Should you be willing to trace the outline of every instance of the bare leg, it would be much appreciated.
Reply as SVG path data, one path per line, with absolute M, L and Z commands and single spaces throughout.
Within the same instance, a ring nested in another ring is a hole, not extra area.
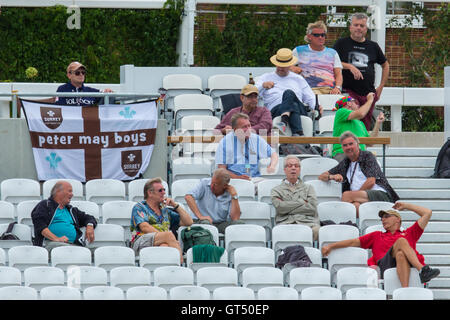
M 418 259 L 416 253 L 411 247 L 408 242 L 405 238 L 400 238 L 393 244 L 392 255 L 396 258 L 397 266 L 397 273 L 399 277 L 402 287 L 408 287 L 409 283 L 410 268 L 409 263 L 419 271 L 421 270 L 423 266 Z
M 160 232 L 156 233 L 154 242 L 154 246 L 166 246 L 175 248 L 179 250 L 180 254 L 180 264 L 184 263 L 183 262 L 183 257 L 180 245 L 171 231 L 166 231 L 168 232 Z

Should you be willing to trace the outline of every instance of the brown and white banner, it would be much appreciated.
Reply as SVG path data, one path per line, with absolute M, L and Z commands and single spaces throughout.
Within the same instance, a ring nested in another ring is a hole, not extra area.
M 57 105 L 26 100 L 21 100 L 28 125 L 38 178 L 41 181 L 60 178 L 75 179 L 84 182 L 89 180 L 101 178 L 106 179 L 131 180 L 144 173 L 149 164 L 154 146 L 157 123 L 157 108 L 156 101 L 124 105 L 106 105 L 83 107 Z

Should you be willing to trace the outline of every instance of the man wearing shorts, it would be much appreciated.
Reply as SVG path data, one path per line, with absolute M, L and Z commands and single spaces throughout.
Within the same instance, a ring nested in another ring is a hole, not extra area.
M 318 179 L 326 182 L 332 180 L 342 183 L 342 201 L 349 202 L 355 205 L 358 216 L 358 211 L 360 204 L 370 201 L 378 201 L 395 202 L 400 198 L 389 184 L 380 167 L 375 157 L 371 152 L 361 150 L 359 146 L 359 140 L 357 136 L 350 131 L 346 131 L 340 137 L 340 143 L 346 158 L 340 162 L 337 166 L 321 174 Z
M 396 268 L 399 279 L 402 287 L 409 287 L 410 268 L 413 267 L 417 269 L 422 283 L 426 283 L 440 274 L 440 270 L 436 268 L 431 268 L 425 264 L 423 256 L 417 252 L 416 245 L 431 217 L 432 213 L 431 209 L 408 203 L 396 202 L 393 207 L 394 210 L 380 210 L 379 214 L 385 232 L 379 231 L 375 231 L 354 239 L 344 240 L 328 245 L 322 246 L 322 254 L 325 258 L 333 249 L 349 247 L 360 247 L 364 249 L 371 249 L 373 255 L 368 260 L 368 265 L 380 268 L 381 277 L 383 277 L 384 271 L 390 268 Z M 402 219 L 400 213 L 397 211 L 407 210 L 412 211 L 421 216 L 413 225 L 405 230 L 400 230 Z

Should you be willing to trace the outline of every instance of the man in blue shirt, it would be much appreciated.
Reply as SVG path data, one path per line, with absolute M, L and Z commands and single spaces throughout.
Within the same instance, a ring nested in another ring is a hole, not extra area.
M 227 134 L 220 142 L 217 148 L 215 158 L 215 162 L 218 168 L 222 168 L 228 171 L 231 178 L 236 179 L 241 179 L 250 180 L 255 177 L 259 177 L 260 173 L 258 164 L 260 159 L 269 158 L 272 160 L 267 168 L 267 173 L 275 173 L 278 163 L 278 155 L 263 138 L 251 131 L 251 125 L 248 115 L 241 113 L 235 113 L 231 119 L 231 124 L 233 131 Z
M 69 82 L 58 87 L 57 92 L 100 92 L 98 89 L 86 86 L 84 84 L 87 70 L 85 66 L 79 62 L 73 62 L 68 65 L 67 70 L 67 76 L 70 81 Z M 81 106 L 87 106 L 99 104 L 101 98 L 87 97 L 57 97 L 56 104 L 62 105 Z M 113 91 L 108 88 L 101 92 L 111 92 Z

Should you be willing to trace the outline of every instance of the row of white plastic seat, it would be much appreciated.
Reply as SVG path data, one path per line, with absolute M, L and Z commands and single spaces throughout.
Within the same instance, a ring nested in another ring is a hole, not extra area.
M 34 288 L 17 286 L 0 287 L 0 300 L 124 300 L 238 300 L 299 300 L 297 292 L 291 288 L 285 287 L 268 287 L 260 289 L 256 294 L 250 289 L 242 287 L 221 287 L 214 290 L 212 296 L 207 289 L 197 286 L 178 286 L 173 288 L 168 292 L 160 287 L 148 286 L 140 286 L 129 288 L 125 293 L 117 287 L 107 286 L 92 286 L 82 292 L 76 288 L 65 286 L 51 286 L 43 288 L 39 294 Z M 343 295 L 339 289 L 330 287 L 311 287 L 302 291 L 300 300 L 343 300 Z M 397 288 L 393 293 L 393 300 L 433 300 L 433 293 L 429 288 Z M 382 289 L 374 288 L 352 288 L 346 292 L 345 300 L 386 300 L 386 294 Z

